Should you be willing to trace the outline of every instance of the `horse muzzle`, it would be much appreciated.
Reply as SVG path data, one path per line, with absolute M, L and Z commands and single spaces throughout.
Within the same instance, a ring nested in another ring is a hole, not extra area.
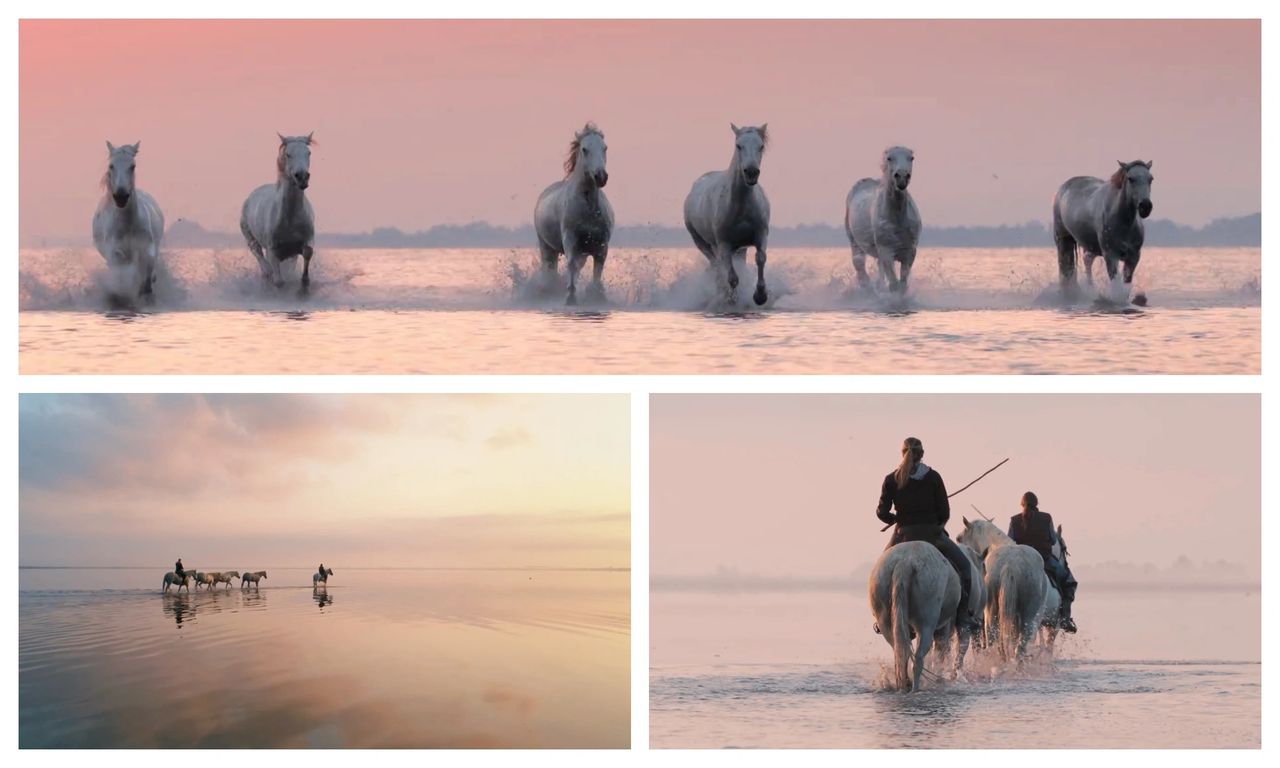
M 905 176 L 895 176 L 895 186 L 899 191 L 903 191 L 908 188 L 910 181 L 910 175 Z
M 759 168 L 749 168 L 742 171 L 747 184 L 753 186 L 758 183 L 761 172 Z
M 123 208 L 127 206 L 130 200 L 131 196 L 128 192 L 118 192 L 112 194 L 113 201 L 118 208 Z
M 602 170 L 594 173 L 594 180 L 597 186 L 602 188 L 605 187 L 608 181 L 608 173 Z
M 295 185 L 301 190 L 306 190 L 309 185 L 310 173 L 299 173 L 294 175 Z
M 1138 213 L 1140 217 L 1144 219 L 1149 217 L 1153 209 L 1153 203 L 1149 200 L 1144 200 L 1138 204 Z

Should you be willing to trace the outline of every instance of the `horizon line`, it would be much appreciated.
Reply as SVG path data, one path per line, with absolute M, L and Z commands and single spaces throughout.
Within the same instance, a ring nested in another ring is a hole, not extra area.
M 346 570 L 411 570 L 434 571 L 582 571 L 593 572 L 616 571 L 631 571 L 631 566 L 562 567 L 558 566 L 458 566 L 454 567 L 442 566 L 355 566 L 341 565 Z M 89 565 L 20 565 L 18 570 L 154 570 L 157 566 L 130 565 L 126 566 Z M 269 565 L 265 567 L 283 570 L 310 570 L 310 566 L 295 566 Z

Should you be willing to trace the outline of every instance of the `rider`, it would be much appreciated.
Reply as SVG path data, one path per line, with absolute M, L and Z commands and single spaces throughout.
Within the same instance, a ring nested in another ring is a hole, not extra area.
M 971 565 L 957 544 L 948 537 L 944 527 L 949 518 L 950 508 L 944 483 L 939 473 L 923 463 L 924 448 L 919 438 L 909 437 L 903 441 L 901 462 L 898 468 L 885 477 L 876 514 L 885 524 L 897 524 L 886 549 L 903 542 L 924 541 L 934 545 L 958 572 L 961 592 L 956 617 L 957 626 L 975 630 L 980 626 L 969 609 Z
M 324 564 L 320 563 L 318 571 L 322 578 L 326 576 L 326 570 Z
M 1052 550 L 1054 544 L 1059 542 L 1052 517 L 1038 508 L 1038 499 L 1035 493 L 1027 491 L 1020 500 L 1022 512 L 1011 517 L 1008 534 L 1014 542 L 1032 547 L 1043 557 L 1045 570 L 1061 594 L 1061 604 L 1059 626 L 1064 632 L 1075 633 L 1078 629 L 1071 616 L 1071 607 L 1074 600 L 1077 583 L 1065 561 L 1054 557 Z
M 181 558 L 178 558 L 175 564 L 175 574 L 179 579 L 183 578 L 185 573 L 183 565 Z

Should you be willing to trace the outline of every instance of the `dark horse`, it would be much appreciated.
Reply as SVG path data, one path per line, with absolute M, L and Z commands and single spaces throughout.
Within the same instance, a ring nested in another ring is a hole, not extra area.
M 1151 214 L 1152 161 L 1119 162 L 1119 168 L 1108 181 L 1093 177 L 1073 177 L 1062 185 L 1055 196 L 1053 210 L 1053 233 L 1057 249 L 1061 285 L 1064 296 L 1073 300 L 1078 294 L 1076 275 L 1077 249 L 1083 249 L 1088 282 L 1092 285 L 1092 265 L 1095 258 L 1103 256 L 1112 285 L 1112 300 L 1127 302 L 1144 240 L 1143 220 Z M 1123 286 L 1116 286 L 1115 280 L 1120 263 L 1123 264 Z

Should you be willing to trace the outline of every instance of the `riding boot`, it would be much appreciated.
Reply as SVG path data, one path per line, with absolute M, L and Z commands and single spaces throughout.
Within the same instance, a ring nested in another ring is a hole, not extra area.
M 1064 597 L 1061 604 L 1059 626 L 1061 630 L 1072 635 L 1077 632 L 1077 627 L 1071 615 L 1072 600 Z

